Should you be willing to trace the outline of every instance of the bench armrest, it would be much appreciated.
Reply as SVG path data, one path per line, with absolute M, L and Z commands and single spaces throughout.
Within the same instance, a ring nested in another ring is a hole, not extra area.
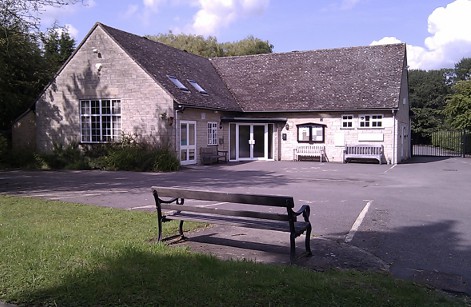
M 310 206 L 308 205 L 303 205 L 298 211 L 294 212 L 295 216 L 298 216 L 302 214 L 303 217 L 306 222 L 309 222 L 310 210 Z

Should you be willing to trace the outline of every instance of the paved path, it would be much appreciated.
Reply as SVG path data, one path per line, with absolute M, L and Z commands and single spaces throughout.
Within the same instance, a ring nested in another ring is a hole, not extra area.
M 292 195 L 298 205 L 307 204 L 311 206 L 314 239 L 312 244 L 315 257 L 301 264 L 320 270 L 330 267 L 389 269 L 396 276 L 423 282 L 451 291 L 471 293 L 471 211 L 469 182 L 471 178 L 471 160 L 458 158 L 446 159 L 422 159 L 399 165 L 347 164 L 304 162 L 258 162 L 191 167 L 175 173 L 145 173 L 90 171 L 18 171 L 0 172 L 0 193 L 24 195 L 134 210 L 151 210 L 154 206 L 150 188 L 154 185 L 175 186 L 249 193 Z M 265 235 L 239 229 L 223 230 L 211 227 L 189 241 L 193 249 L 212 252 L 223 258 L 243 258 L 266 262 L 283 262 L 288 259 L 287 240 L 284 236 Z M 222 249 L 217 242 L 222 242 L 229 247 Z

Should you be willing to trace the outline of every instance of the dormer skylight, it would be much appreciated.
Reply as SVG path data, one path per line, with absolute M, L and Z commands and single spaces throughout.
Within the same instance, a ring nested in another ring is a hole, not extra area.
M 204 95 L 208 95 L 208 93 L 194 80 L 187 79 L 188 82 L 200 93 Z
M 173 83 L 176 87 L 183 91 L 188 92 L 189 92 L 189 89 L 178 79 L 174 76 L 170 75 L 167 75 L 167 76 Z

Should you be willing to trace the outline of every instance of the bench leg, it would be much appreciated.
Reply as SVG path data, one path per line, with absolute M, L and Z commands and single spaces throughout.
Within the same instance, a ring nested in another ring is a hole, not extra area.
M 290 236 L 290 264 L 293 264 L 295 259 L 295 239 L 296 237 L 294 233 L 291 233 Z
M 160 242 L 162 241 L 162 221 L 160 217 L 159 216 L 157 220 L 158 224 L 158 236 L 157 241 Z
M 310 226 L 309 224 L 307 228 L 306 227 L 305 242 L 305 247 L 307 255 L 310 256 L 312 255 L 312 253 L 310 245 L 310 239 L 312 228 L 311 224 Z
M 183 225 L 184 221 L 182 219 L 179 223 L 179 234 L 181 239 L 185 239 L 185 237 L 183 231 Z

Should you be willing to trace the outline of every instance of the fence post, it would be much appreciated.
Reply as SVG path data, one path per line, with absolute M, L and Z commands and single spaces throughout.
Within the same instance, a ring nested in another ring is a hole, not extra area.
M 461 148 L 462 158 L 465 158 L 466 154 L 466 132 L 464 128 L 461 132 Z

